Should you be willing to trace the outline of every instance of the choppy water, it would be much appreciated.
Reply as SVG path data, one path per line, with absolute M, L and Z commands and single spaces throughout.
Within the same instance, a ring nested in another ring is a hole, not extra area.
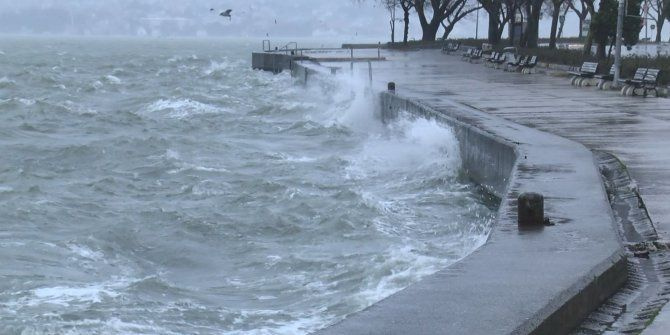
M 297 86 L 287 74 L 276 75 L 250 70 L 250 51 L 257 45 L 238 41 L 37 39 L 2 38 L 0 45 L 0 334 L 296 334 L 310 332 L 369 305 L 468 254 L 483 242 L 494 213 L 484 196 L 460 176 L 457 144 L 450 130 L 427 121 L 400 121 L 385 128 L 372 115 L 375 108 L 352 77 L 324 80 L 308 87 Z

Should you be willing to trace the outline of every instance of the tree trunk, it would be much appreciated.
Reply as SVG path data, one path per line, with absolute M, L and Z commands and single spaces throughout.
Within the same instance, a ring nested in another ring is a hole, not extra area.
M 494 13 L 489 12 L 488 15 L 489 19 L 488 32 L 488 42 L 493 45 L 499 44 L 500 40 L 500 36 L 498 32 L 500 24 L 500 20 L 497 11 Z
M 539 24 L 541 9 L 543 2 L 542 0 L 532 0 L 531 7 L 531 14 L 528 19 L 527 40 L 527 47 L 532 48 L 537 48 L 538 44 Z
M 409 9 L 408 9 L 404 11 L 404 30 L 403 43 L 406 44 L 407 44 L 408 40 L 408 36 L 409 26 L 410 20 Z
M 445 30 L 442 37 L 444 39 L 442 40 L 447 40 L 449 35 L 452 31 L 455 25 L 455 23 L 451 23 L 447 25 L 445 25 L 443 26 L 444 30 Z
M 520 41 L 520 46 L 523 47 L 527 47 L 528 45 L 528 40 L 530 25 L 529 20 L 531 9 L 531 2 L 529 1 L 525 1 L 524 4 L 523 10 L 524 8 L 524 10 L 522 14 L 524 19 L 521 23 L 525 22 L 526 25 L 524 30 L 522 27 L 522 33 Z
M 432 21 L 431 23 L 424 26 L 422 26 L 422 41 L 435 41 L 436 39 L 437 32 L 439 28 L 439 22 L 434 23 Z
M 662 34 L 662 29 L 665 19 L 664 17 L 663 17 L 658 20 L 656 30 L 656 37 L 655 39 L 656 43 L 660 43 L 661 42 Z
M 584 46 L 583 54 L 586 56 L 590 56 L 593 42 L 593 35 L 591 29 L 589 29 L 589 32 L 586 38 L 586 40 Z
M 578 37 L 581 39 L 583 36 L 583 32 L 582 28 L 584 20 L 581 16 L 577 16 L 579 17 L 579 32 Z
M 392 18 L 390 21 L 391 31 L 391 43 L 395 43 L 395 22 Z
M 516 18 L 514 14 L 511 14 L 511 15 L 508 22 L 508 38 L 509 46 L 514 46 L 514 37 L 516 28 L 515 26 L 516 22 Z
M 606 41 L 599 41 L 597 45 L 596 58 L 599 60 L 601 60 L 605 58 L 606 54 L 606 48 L 607 44 Z
M 557 35 L 557 39 L 560 39 L 562 36 L 562 34 L 566 18 L 567 18 L 567 13 L 569 9 L 569 8 L 567 5 L 563 13 L 564 20 L 560 23 L 560 24 Z M 580 35 L 581 33 L 581 28 L 580 30 Z
M 550 49 L 556 49 L 557 29 L 560 12 L 560 8 L 561 2 L 554 1 L 553 4 L 553 9 L 551 27 L 549 46 Z

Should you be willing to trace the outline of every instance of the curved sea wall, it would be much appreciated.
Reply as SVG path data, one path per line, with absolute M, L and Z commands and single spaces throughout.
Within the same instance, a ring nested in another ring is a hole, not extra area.
M 419 101 L 384 91 L 380 105 L 383 121 L 388 122 L 402 113 L 438 120 L 452 127 L 459 141 L 464 169 L 472 179 L 501 198 L 497 221 L 486 244 L 463 260 L 317 333 L 324 334 L 565 334 L 574 328 L 592 311 L 622 286 L 627 279 L 627 268 L 616 226 L 598 170 L 591 152 L 580 144 L 560 137 L 525 127 L 455 103 L 446 105 L 442 99 L 438 107 L 433 107 L 430 100 Z M 524 192 L 538 192 L 545 196 L 545 214 L 555 225 L 532 230 L 519 230 L 517 223 L 517 197 Z
M 514 144 L 492 134 L 488 134 L 476 127 L 453 118 L 447 117 L 423 104 L 399 97 L 389 93 L 382 93 L 381 98 L 381 113 L 383 122 L 388 122 L 398 117 L 399 112 L 428 119 L 435 119 L 450 126 L 458 138 L 463 171 L 474 181 L 483 186 L 490 192 L 499 198 L 503 198 L 517 158 Z
M 526 127 L 463 105 L 427 96 L 422 100 L 403 97 L 401 88 L 398 93 L 382 92 L 379 104 L 383 121 L 388 123 L 403 113 L 416 117 L 434 119 L 451 127 L 459 141 L 463 170 L 473 179 L 501 199 L 497 220 L 485 245 L 460 261 L 381 301 L 316 333 L 325 335 L 342 334 L 566 334 L 576 327 L 586 316 L 620 288 L 627 280 L 627 267 L 618 231 L 593 154 L 582 145 L 564 138 Z M 544 195 L 545 215 L 554 225 L 530 230 L 519 230 L 517 223 L 517 197 L 523 192 L 535 192 Z M 287 66 L 297 78 L 303 79 L 313 73 L 325 73 L 303 62 L 290 61 Z

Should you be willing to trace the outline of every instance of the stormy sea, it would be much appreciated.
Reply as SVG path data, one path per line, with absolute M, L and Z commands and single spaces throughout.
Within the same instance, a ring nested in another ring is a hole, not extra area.
M 295 82 L 288 73 L 274 74 L 250 69 L 251 51 L 261 49 L 256 40 L 3 37 L 0 43 L 0 334 L 306 334 L 327 326 L 390 295 L 468 255 L 485 241 L 497 209 L 487 195 L 462 174 L 457 141 L 450 129 L 432 121 L 404 119 L 385 125 L 375 117 L 375 94 L 366 91 L 364 82 L 349 74 L 320 78 L 305 86 Z

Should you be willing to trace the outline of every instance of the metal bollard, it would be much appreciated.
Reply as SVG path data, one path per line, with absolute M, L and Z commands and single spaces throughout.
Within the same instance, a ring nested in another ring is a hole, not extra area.
M 543 195 L 536 193 L 523 193 L 518 198 L 518 224 L 519 228 L 543 227 L 544 222 L 544 200 Z
M 390 82 L 387 84 L 387 88 L 389 92 L 394 93 L 395 93 L 396 88 L 396 84 L 394 82 Z

